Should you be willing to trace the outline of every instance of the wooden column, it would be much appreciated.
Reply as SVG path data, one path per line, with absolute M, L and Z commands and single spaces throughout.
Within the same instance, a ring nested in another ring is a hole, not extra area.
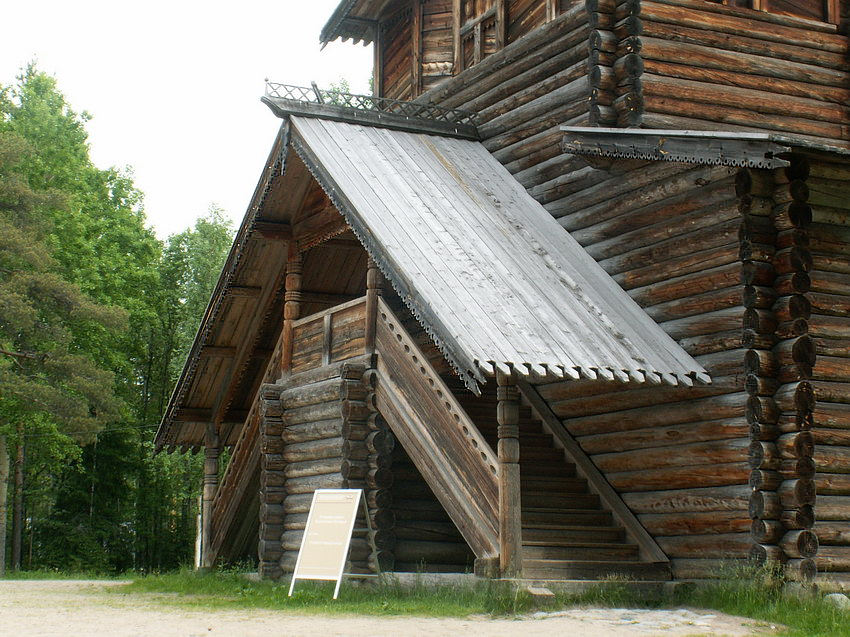
M 497 389 L 498 455 L 500 464 L 499 483 L 499 518 L 500 568 L 503 577 L 520 576 L 522 568 L 521 503 L 519 453 L 519 392 L 513 376 L 497 373 Z
M 377 324 L 378 308 L 378 299 L 381 295 L 383 286 L 383 276 L 374 261 L 370 258 L 368 261 L 367 272 L 366 307 L 365 344 L 366 353 L 371 355 L 375 353 L 375 345 Z
M 414 98 L 420 95 L 422 88 L 422 83 L 421 79 L 422 73 L 422 0 L 410 0 L 412 13 L 411 34 L 411 47 L 412 53 L 411 57 L 412 65 L 412 95 Z
M 376 21 L 374 26 L 373 45 L 373 96 L 379 97 L 383 97 L 383 46 L 380 22 Z
M 213 564 L 209 551 L 212 534 L 212 505 L 217 492 L 219 479 L 219 437 L 214 424 L 210 422 L 207 427 L 205 438 L 203 487 L 202 492 L 202 511 L 201 520 L 202 524 L 201 537 L 201 568 L 212 568 Z
M 461 44 L 461 28 L 463 25 L 463 4 L 462 0 L 453 0 L 452 8 L 453 16 L 453 75 L 459 74 L 463 69 L 463 56 Z
M 303 261 L 300 253 L 293 253 L 287 261 L 285 283 L 283 338 L 281 356 L 281 372 L 284 377 L 290 372 L 293 352 L 293 324 L 300 316 L 302 273 Z
M 496 0 L 495 5 L 496 9 L 495 13 L 496 17 L 495 28 L 496 28 L 495 41 L 495 47 L 497 51 L 504 48 L 507 43 L 507 17 L 506 0 Z

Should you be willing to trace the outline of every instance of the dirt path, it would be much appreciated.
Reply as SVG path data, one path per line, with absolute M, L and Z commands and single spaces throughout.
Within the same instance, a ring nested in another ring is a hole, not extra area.
M 372 637 L 383 635 L 410 637 L 425 635 L 475 635 L 498 636 L 577 635 L 588 637 L 667 635 L 671 636 L 716 635 L 740 636 L 772 632 L 750 620 L 689 610 L 641 611 L 613 609 L 579 609 L 514 620 L 492 620 L 484 618 L 438 619 L 407 617 L 395 618 L 304 616 L 272 611 L 188 610 L 168 607 L 139 596 L 116 596 L 104 592 L 105 587 L 122 586 L 121 582 L 75 581 L 0 581 L 0 637 L 19 637 L 104 635 L 108 637 L 193 637 L 203 635 L 245 637 L 267 637 L 275 635 L 322 637 L 363 635 Z

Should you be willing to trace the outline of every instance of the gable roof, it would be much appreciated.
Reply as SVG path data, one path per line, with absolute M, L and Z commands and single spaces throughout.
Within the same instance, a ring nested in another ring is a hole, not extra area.
M 414 117 L 404 127 L 363 124 L 360 117 L 340 122 L 339 112 L 286 115 L 286 100 L 264 99 L 284 121 L 156 436 L 156 448 L 202 445 L 205 424 L 217 418 L 222 424 L 221 440 L 234 443 L 281 327 L 283 268 L 292 238 L 290 224 L 298 196 L 311 182 L 320 186 L 465 383 L 473 390 L 497 369 L 512 367 L 522 374 L 674 384 L 711 381 L 708 376 L 610 277 L 478 141 L 417 132 Z
M 691 384 L 694 379 L 710 383 L 707 373 L 647 315 L 479 142 L 326 120 L 292 116 L 292 144 L 375 261 L 467 385 L 473 390 L 496 370 L 512 368 L 524 375 L 531 374 Z

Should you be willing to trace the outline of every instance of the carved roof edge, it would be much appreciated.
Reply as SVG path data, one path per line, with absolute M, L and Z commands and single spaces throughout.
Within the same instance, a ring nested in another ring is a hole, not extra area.
M 850 158 L 850 149 L 835 145 L 803 138 L 772 133 L 618 128 L 606 128 L 561 126 L 561 131 L 565 133 L 560 146 L 565 153 L 596 157 L 624 159 L 638 159 L 772 169 L 789 165 L 788 154 L 794 151 L 811 151 L 828 153 Z

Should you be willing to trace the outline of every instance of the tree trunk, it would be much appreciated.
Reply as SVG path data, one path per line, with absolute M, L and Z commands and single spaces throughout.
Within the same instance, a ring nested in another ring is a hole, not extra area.
M 9 474 L 9 468 L 10 464 L 6 437 L 0 434 L 0 578 L 5 577 L 6 560 L 5 559 L 6 538 L 7 516 L 7 489 Z
M 18 442 L 16 446 L 16 456 L 14 466 L 14 486 L 12 540 L 11 570 L 18 571 L 21 567 L 23 527 L 23 497 L 24 475 L 24 457 L 23 426 L 18 424 Z

